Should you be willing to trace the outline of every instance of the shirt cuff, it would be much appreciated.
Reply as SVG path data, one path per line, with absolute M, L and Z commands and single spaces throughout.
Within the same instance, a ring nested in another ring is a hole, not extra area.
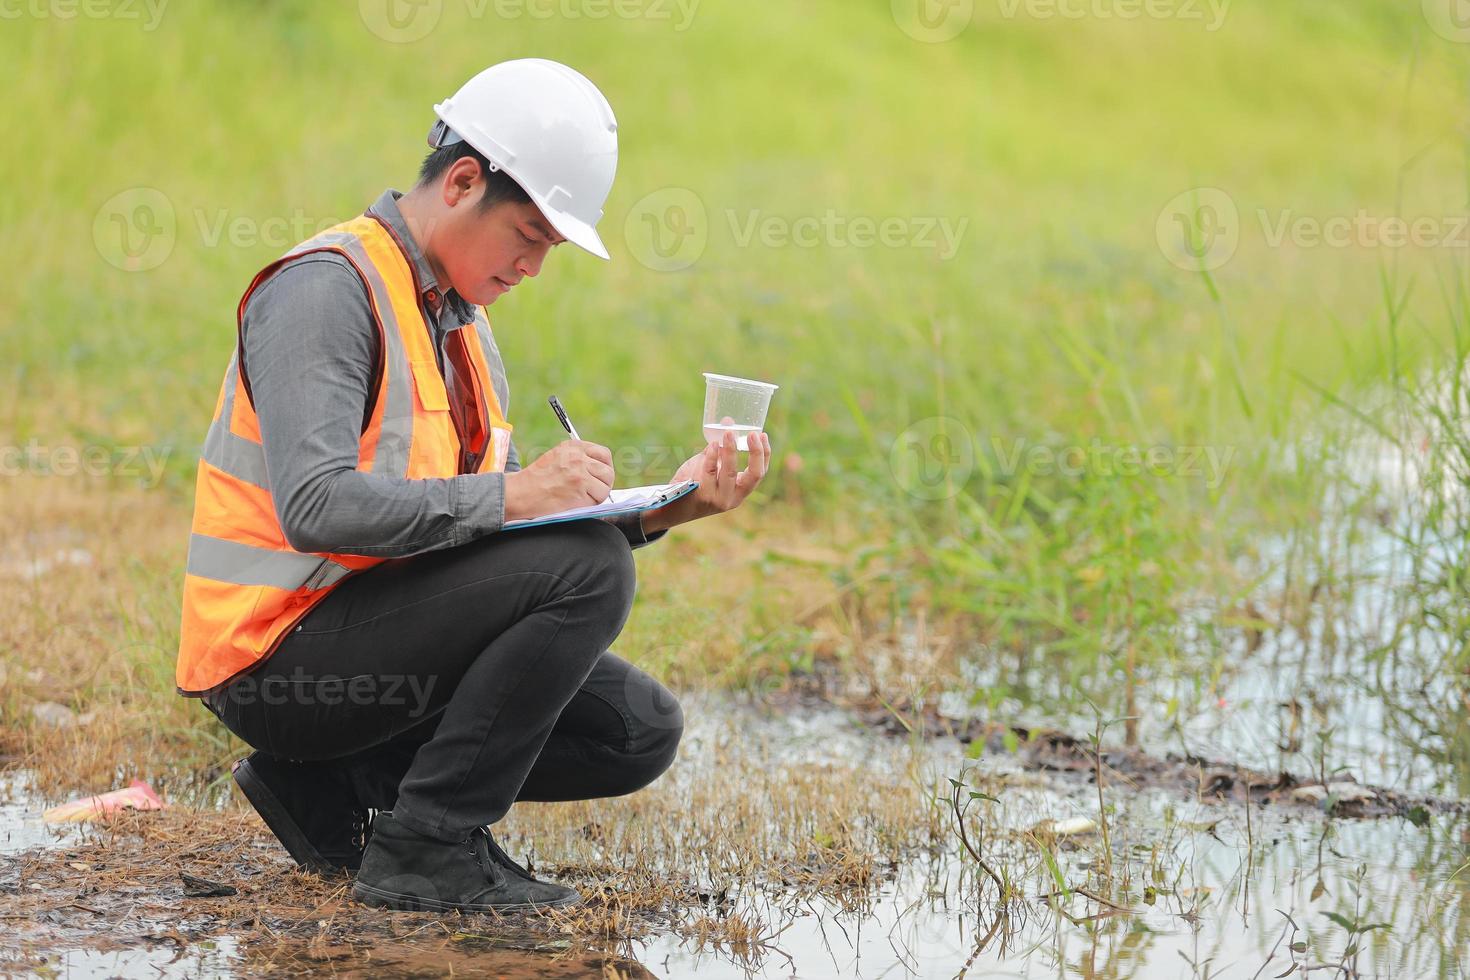
M 659 531 L 649 535 L 645 532 L 643 525 L 643 511 L 609 517 L 601 519 L 618 528 L 626 537 L 631 548 L 635 550 L 657 541 L 667 533 L 667 529 Z
M 500 471 L 481 474 L 467 474 L 452 478 L 451 483 L 453 490 L 452 512 L 455 525 L 454 545 L 461 545 L 501 530 L 504 524 L 505 492 L 505 474 Z
M 505 502 L 505 472 L 463 475 L 452 478 L 452 509 L 455 525 L 454 546 L 461 545 L 501 530 L 505 522 L 504 512 Z M 647 535 L 643 526 L 643 511 L 601 518 L 623 532 L 632 549 L 644 547 L 658 540 L 668 533 L 666 529 Z

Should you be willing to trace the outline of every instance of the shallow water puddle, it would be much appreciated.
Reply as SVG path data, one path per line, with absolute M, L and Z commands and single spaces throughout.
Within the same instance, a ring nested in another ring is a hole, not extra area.
M 1464 814 L 1436 814 L 1422 828 L 1398 817 L 1373 820 L 1331 819 L 1307 807 L 1277 807 L 1237 805 L 1193 802 L 1159 789 L 1107 789 L 1114 889 L 1098 881 L 1102 850 L 1095 832 L 1064 841 L 1055 853 L 1056 873 L 1041 865 L 1040 848 L 1016 845 L 1016 834 L 1044 820 L 1098 815 L 1096 788 L 1072 777 L 1016 772 L 1002 759 L 982 766 L 999 801 L 992 822 L 1005 840 L 982 856 L 1019 879 L 1023 895 L 997 923 L 992 886 L 980 890 L 975 865 L 953 849 L 937 857 L 912 859 L 861 908 L 845 910 L 822 899 L 783 903 L 776 895 L 749 906 L 767 912 L 766 940 L 737 954 L 662 935 L 633 951 L 641 962 L 666 976 L 933 977 L 978 976 L 1033 977 L 1155 977 L 1278 976 L 1293 968 L 1343 976 L 1470 977 L 1470 821 Z M 931 750 L 940 766 L 960 769 L 959 752 L 940 743 Z M 1065 884 L 1111 901 L 1114 908 L 1078 893 L 1059 897 L 1058 874 Z M 879 763 L 886 749 L 869 745 L 870 758 Z
M 75 838 L 79 831 L 74 827 L 57 827 L 43 822 L 42 813 L 45 807 L 30 795 L 30 779 L 24 771 L 0 772 L 0 855 L 16 853 L 32 848 L 55 845 Z
M 71 976 L 221 976 L 274 970 L 404 976 L 484 972 L 505 976 L 651 975 L 673 977 L 938 977 L 1191 977 L 1278 976 L 1290 968 L 1326 975 L 1470 978 L 1470 821 L 1460 813 L 1433 814 L 1422 827 L 1401 818 L 1334 820 L 1305 805 L 1250 806 L 1182 799 L 1180 793 L 1113 780 L 1103 794 L 1111 847 L 1102 848 L 1100 827 L 1060 838 L 1048 849 L 1026 834 L 1044 820 L 1098 820 L 1098 790 L 1079 774 L 1023 771 L 1016 757 L 986 757 L 965 779 L 997 800 L 973 802 L 966 826 L 987 861 L 1011 879 L 1018 896 L 997 920 L 994 891 L 957 845 L 951 815 L 916 793 L 911 824 L 899 825 L 876 797 L 915 785 L 943 787 L 968 764 L 959 743 L 877 737 L 825 707 L 775 715 L 710 697 L 686 704 L 690 727 L 680 762 L 645 801 L 517 808 L 503 827 L 508 850 L 565 868 L 590 867 L 579 887 L 614 872 L 596 870 L 600 861 L 618 862 L 640 841 L 649 854 L 686 854 L 681 866 L 655 869 L 675 879 L 691 870 L 721 894 L 675 923 L 659 914 L 622 924 L 622 939 L 564 938 L 552 929 L 536 937 L 484 918 L 384 917 L 344 902 L 333 885 L 285 873 L 274 845 L 225 822 L 198 855 L 169 838 L 156 868 L 135 867 L 121 892 L 87 894 L 67 879 L 66 867 L 98 860 L 87 835 L 57 841 L 39 822 L 39 809 L 12 802 L 0 815 L 10 839 L 0 860 L 0 915 L 18 950 L 0 957 L 0 974 L 23 964 L 25 973 Z M 699 849 L 722 812 L 737 820 L 740 797 L 751 796 L 749 813 L 787 814 L 752 830 L 770 858 L 781 859 L 813 851 L 812 832 L 773 790 L 790 777 L 832 794 L 849 784 L 861 792 L 838 800 L 865 829 L 854 846 L 879 848 L 872 882 L 839 887 L 779 883 L 763 870 L 745 877 Z M 192 858 L 216 863 L 192 868 L 207 877 L 238 869 L 239 900 L 181 899 L 176 874 Z M 17 861 L 45 862 L 60 876 L 16 874 Z M 649 837 L 624 839 L 629 824 L 663 819 Z M 52 881 L 37 913 L 25 882 Z M 296 908 L 297 932 L 284 935 L 282 909 Z M 882 851 L 883 837 L 906 835 L 904 850 Z M 723 929 L 737 918 L 747 929 Z
M 1139 744 L 1154 753 L 1224 760 L 1246 767 L 1314 779 L 1351 780 L 1411 794 L 1470 800 L 1470 684 L 1463 667 L 1462 640 L 1416 622 L 1414 616 L 1433 621 L 1405 590 L 1415 574 L 1402 544 L 1382 528 L 1356 528 L 1340 549 L 1351 549 L 1352 585 L 1321 585 L 1330 572 L 1292 583 L 1285 574 L 1287 545 L 1279 540 L 1262 549 L 1256 598 L 1226 614 L 1214 608 L 1186 612 L 1172 657 L 1142 668 L 1134 701 Z M 947 692 L 939 701 L 940 714 L 961 723 L 987 722 L 1057 728 L 1082 737 L 1093 732 L 1098 720 L 1090 701 L 1106 706 L 1105 717 L 1124 714 L 1125 682 L 1121 665 L 1110 660 L 1084 672 L 1081 684 L 1069 654 L 1040 648 L 1020 662 L 980 648 L 962 666 L 964 690 Z M 970 694 L 995 691 L 1008 695 L 992 708 L 974 706 Z M 1451 554 L 1440 549 L 1434 560 L 1463 567 L 1470 549 Z M 1121 744 L 1125 725 L 1114 722 L 1105 735 L 1107 745 Z M 1257 628 L 1220 624 L 1255 619 Z
M 968 966 L 973 976 L 1054 977 L 1132 976 L 1146 977 L 1279 976 L 1293 963 L 1320 969 L 1341 964 L 1349 976 L 1460 977 L 1470 975 L 1469 887 L 1419 875 L 1428 851 L 1396 846 L 1397 828 L 1362 825 L 1325 832 L 1305 824 L 1273 829 L 1280 835 L 1246 881 L 1239 842 L 1196 842 L 1183 868 L 1185 885 L 1147 905 L 1136 901 L 1130 913 L 1117 913 L 1089 924 L 1070 922 L 1038 900 L 1013 909 L 987 947 L 977 948 L 996 920 L 988 908 L 981 916 L 973 903 L 973 878 L 958 866 L 910 866 L 865 913 L 845 913 L 823 903 L 776 917 L 772 941 L 748 961 L 711 951 L 693 952 L 667 936 L 650 943 L 638 959 L 670 976 L 737 977 L 752 976 L 953 978 Z M 1058 904 L 1080 920 L 1111 910 L 1079 895 Z M 1365 941 L 1349 934 L 1353 923 L 1375 926 Z M 1318 848 L 1336 855 L 1316 865 Z M 1357 939 L 1361 953 L 1348 956 Z M 1313 900 L 1319 880 L 1325 890 Z
M 124 949 L 104 951 L 88 949 L 78 949 L 42 954 L 27 965 L 31 975 L 43 977 L 91 978 L 136 977 L 225 977 L 234 975 L 234 966 L 238 962 L 233 941 L 227 937 L 194 947 L 181 955 L 174 948 L 152 949 Z M 4 961 L 0 959 L 0 970 L 5 969 Z

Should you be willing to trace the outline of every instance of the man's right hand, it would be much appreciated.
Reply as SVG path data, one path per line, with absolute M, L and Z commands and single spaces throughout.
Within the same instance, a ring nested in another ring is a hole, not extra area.
M 607 499 L 615 477 L 610 450 L 605 446 L 581 440 L 565 440 L 520 471 L 505 474 L 505 521 L 532 519 L 567 509 L 601 503 Z

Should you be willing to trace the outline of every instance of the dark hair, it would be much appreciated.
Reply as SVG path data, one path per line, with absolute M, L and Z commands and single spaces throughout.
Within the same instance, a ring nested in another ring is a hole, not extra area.
M 492 171 L 490 161 L 466 141 L 462 140 L 431 151 L 424 159 L 419 170 L 418 185 L 423 186 L 442 176 L 455 162 L 464 157 L 472 157 L 479 162 L 486 184 L 486 191 L 479 203 L 480 209 L 487 209 L 501 202 L 528 203 L 531 199 L 524 189 L 503 170 Z

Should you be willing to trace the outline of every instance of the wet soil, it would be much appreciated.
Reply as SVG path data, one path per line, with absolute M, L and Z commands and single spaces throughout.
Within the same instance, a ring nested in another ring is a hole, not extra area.
M 535 917 L 387 914 L 352 903 L 346 881 L 299 872 L 252 812 L 234 808 L 128 813 L 59 840 L 41 841 L 34 829 L 0 860 L 0 974 L 117 976 L 281 974 L 564 976 L 811 976 L 910 975 L 950 977 L 978 955 L 1018 976 L 1058 975 L 1053 957 L 1079 945 L 1092 958 L 1114 946 L 1137 962 L 1117 975 L 1179 976 L 1176 950 L 1207 940 L 1217 957 L 1248 950 L 1249 974 L 1268 961 L 1283 968 L 1277 907 L 1295 912 L 1312 944 L 1302 966 L 1327 964 L 1351 941 L 1307 926 L 1302 914 L 1352 916 L 1362 895 L 1394 906 L 1394 956 L 1410 976 L 1438 942 L 1413 939 L 1455 902 L 1470 907 L 1455 879 L 1465 844 L 1464 802 L 1406 795 L 1333 776 L 1326 788 L 1291 774 L 1261 772 L 1217 761 L 1107 747 L 1096 753 L 1089 739 L 1051 730 L 980 725 L 901 705 L 781 703 L 778 695 L 760 713 L 731 707 L 694 714 L 723 720 L 694 735 L 670 791 L 683 800 L 711 779 L 740 781 L 755 766 L 783 768 L 798 759 L 853 772 L 899 772 L 901 751 L 914 744 L 938 774 L 958 774 L 967 747 L 983 746 L 986 764 L 975 775 L 1008 786 L 1000 825 L 1015 830 L 990 845 L 1034 856 L 1025 832 L 1039 817 L 1094 813 L 1099 780 L 1132 839 L 1127 849 L 1185 855 L 1147 890 L 1092 909 L 1085 889 L 1098 851 L 1068 842 L 1053 852 L 1061 873 L 1078 886 L 1066 934 L 1045 925 L 1057 889 L 1044 878 L 1024 881 L 1035 932 L 996 952 L 976 935 L 974 870 L 949 851 L 893 851 L 876 865 L 854 862 L 851 903 L 794 898 L 782 872 L 765 884 L 734 874 L 704 890 L 685 888 L 666 866 L 617 866 L 615 845 L 602 862 L 535 866 L 535 873 L 579 887 L 587 906 Z M 777 846 L 818 856 L 825 876 L 853 856 L 798 837 Z M 1437 926 L 1446 936 L 1464 936 L 1465 919 L 1457 915 Z M 701 831 L 658 823 L 646 832 L 668 835 Z M 783 755 L 763 756 L 753 745 L 780 745 Z M 692 808 L 686 823 L 713 819 Z M 1157 947 L 1145 958 L 1136 936 Z M 1017 959 L 1016 948 L 1044 949 Z M 1285 948 L 1298 944 L 1294 924 Z M 577 832 L 597 837 L 596 823 Z
M 155 813 L 122 813 L 80 840 L 58 847 L 36 848 L 0 860 L 0 918 L 7 938 L 0 973 L 70 972 L 62 950 L 97 953 L 141 952 L 147 956 L 118 958 L 125 965 L 193 965 L 189 973 L 254 973 L 433 976 L 451 973 L 508 977 L 647 977 L 653 975 L 635 962 L 609 953 L 595 953 L 567 938 L 568 926 L 555 916 L 449 916 L 403 913 L 389 915 L 351 902 L 347 878 L 326 878 L 298 871 L 261 823 L 250 813 L 171 810 Z
M 1337 774 L 1315 779 L 1282 771 L 1264 772 L 1226 761 L 1171 753 L 1153 754 L 1136 747 L 1094 747 L 1092 740 L 1060 731 L 945 718 L 932 705 L 921 709 L 922 724 L 915 725 L 914 715 L 905 717 L 902 709 L 868 704 L 856 712 L 865 728 L 892 736 L 907 736 L 917 732 L 931 738 L 952 737 L 969 746 L 978 741 L 988 753 L 1007 753 L 1009 741 L 1015 748 L 1016 761 L 1026 769 L 1077 774 L 1091 782 L 1134 789 L 1159 789 L 1179 793 L 1182 798 L 1324 810 L 1334 817 L 1360 818 L 1401 817 L 1419 822 L 1426 813 L 1470 813 L 1470 801 L 1400 791 L 1359 783 L 1350 775 Z

